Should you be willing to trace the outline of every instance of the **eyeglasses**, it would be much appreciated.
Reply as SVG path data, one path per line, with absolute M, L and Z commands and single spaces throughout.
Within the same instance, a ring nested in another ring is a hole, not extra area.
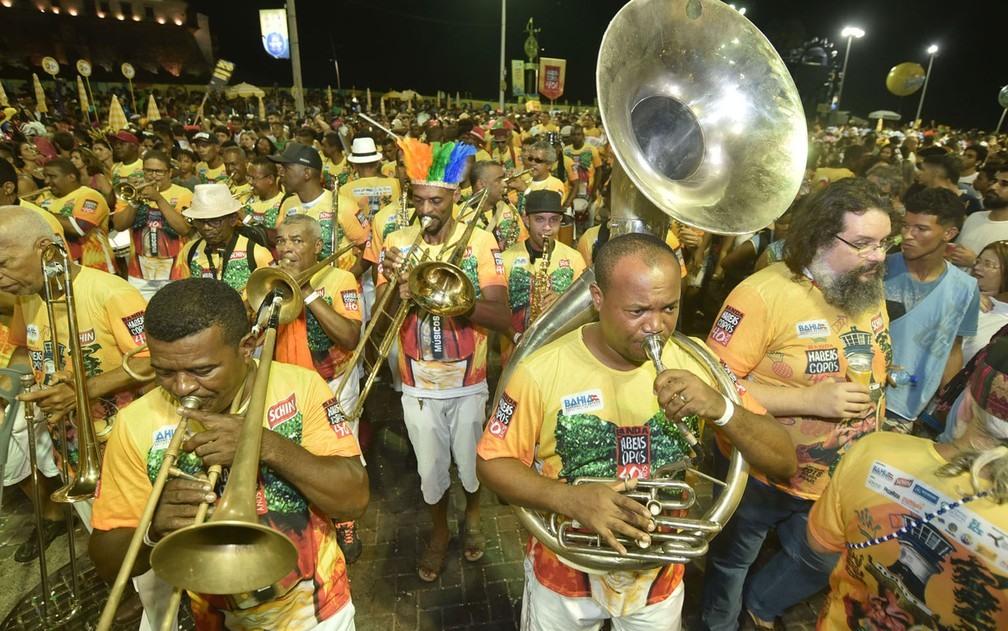
M 547 159 L 540 158 L 534 157 L 528 157 L 527 160 L 534 163 L 539 164 L 543 164 L 547 162 Z
M 144 168 L 143 171 L 146 174 L 157 176 L 161 176 L 167 173 L 169 171 L 166 169 L 152 169 Z
M 893 247 L 899 245 L 902 241 L 902 236 L 898 235 L 885 239 L 876 244 L 870 244 L 857 245 L 848 241 L 837 235 L 835 235 L 836 238 L 854 250 L 857 257 L 866 258 L 870 256 L 876 251 L 886 252 Z
M 990 270 L 995 270 L 1000 269 L 1001 265 L 997 262 L 988 260 L 978 259 L 973 262 L 972 267 L 977 268 L 977 267 Z
M 198 227 L 206 227 L 217 228 L 234 218 L 233 214 L 227 216 L 209 219 L 201 219 L 191 218 L 187 220 L 189 224 Z

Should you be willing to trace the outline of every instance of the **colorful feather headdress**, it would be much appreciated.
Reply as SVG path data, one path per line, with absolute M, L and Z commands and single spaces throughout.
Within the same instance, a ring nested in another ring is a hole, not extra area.
M 406 137 L 396 140 L 403 152 L 408 176 L 415 185 L 439 186 L 446 188 L 457 188 L 464 175 L 468 158 L 476 153 L 476 148 L 463 143 L 453 142 L 427 144 L 413 138 Z

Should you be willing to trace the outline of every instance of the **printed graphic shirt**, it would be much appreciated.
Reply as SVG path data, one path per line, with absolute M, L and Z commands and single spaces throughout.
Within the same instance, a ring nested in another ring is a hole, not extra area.
M 399 199 L 401 195 L 401 188 L 400 183 L 397 179 L 388 177 L 366 177 L 352 180 L 340 188 L 341 204 L 344 196 L 346 200 L 351 202 L 349 212 L 369 221 L 384 207 Z M 361 221 L 362 225 L 368 226 L 369 224 Z
M 488 226 L 495 216 L 497 220 L 491 231 L 497 241 L 502 252 L 520 242 L 525 241 L 528 237 L 528 231 L 524 222 L 518 212 L 502 200 L 498 200 L 496 208 L 485 211 L 485 220 Z
M 169 224 L 157 205 L 145 200 L 139 204 L 131 231 L 131 237 L 133 245 L 128 267 L 128 276 L 153 280 L 165 280 L 169 278 L 171 267 L 182 246 L 182 240 L 178 234 Z M 160 193 L 176 211 L 180 212 L 191 205 L 193 193 L 185 188 L 175 184 Z M 164 268 L 164 277 L 153 278 L 144 273 L 146 266 L 141 264 L 142 258 L 159 259 L 170 261 Z
M 345 155 L 340 163 L 337 164 L 324 155 L 322 156 L 323 164 L 322 172 L 323 180 L 323 185 L 327 190 L 334 191 L 346 184 L 349 179 L 351 173 L 350 168 L 350 164 L 347 160 Z
M 120 277 L 81 266 L 74 282 L 77 324 L 84 367 L 84 376 L 88 379 L 120 369 L 124 354 L 146 343 L 144 327 L 145 301 L 138 291 Z M 52 334 L 45 302 L 39 295 L 17 297 L 11 327 L 11 343 L 27 348 L 37 382 L 48 385 L 57 369 L 52 342 Z M 122 409 L 140 395 L 138 388 L 91 400 L 91 412 L 97 433 L 102 433 Z M 72 365 L 68 353 L 69 328 L 65 302 L 59 301 L 53 305 L 60 366 L 70 369 Z M 69 462 L 76 465 L 76 429 L 70 428 L 68 434 Z M 150 356 L 145 350 L 136 356 Z
M 371 235 L 369 244 L 364 253 L 364 258 L 374 264 L 378 263 L 387 236 L 400 228 L 399 221 L 401 197 L 382 208 L 373 218 L 370 224 Z M 408 206 L 406 210 L 408 215 L 412 220 L 410 225 L 416 225 L 415 216 L 415 208 Z
M 257 197 L 252 197 L 245 205 L 244 210 L 247 216 L 251 216 L 252 223 L 262 224 L 268 228 L 275 229 L 277 225 L 279 216 L 281 203 L 284 198 L 284 192 L 280 191 L 273 198 L 264 200 Z
M 269 467 L 260 466 L 256 503 L 260 523 L 286 534 L 298 549 L 298 566 L 280 582 L 281 588 L 294 587 L 281 597 L 250 608 L 229 610 L 224 596 L 191 594 L 196 628 L 217 631 L 226 628 L 309 630 L 341 609 L 350 599 L 345 561 L 339 547 L 332 522 L 293 485 Z M 178 421 L 177 402 L 159 387 L 134 403 L 116 424 L 106 448 L 100 485 L 94 501 L 92 523 L 95 529 L 136 528 Z M 277 433 L 317 456 L 356 457 L 361 453 L 349 427 L 338 411 L 338 404 L 325 382 L 312 370 L 274 362 L 267 391 L 267 407 L 263 419 L 263 429 Z M 175 465 L 189 473 L 203 471 L 201 458 L 184 451 Z M 215 490 L 220 497 L 226 484 L 227 469 Z
M 830 592 L 816 628 L 823 630 L 870 629 L 1008 629 L 1008 514 L 1003 507 L 984 497 L 915 526 L 895 539 L 860 549 L 846 549 L 846 543 L 857 544 L 888 535 L 973 492 L 966 475 L 945 479 L 934 474 L 945 462 L 929 440 L 884 432 L 865 437 L 844 456 L 826 490 L 809 513 L 808 534 L 821 545 L 842 555 L 830 578 Z
M 399 331 L 399 365 L 405 393 L 424 398 L 453 398 L 487 391 L 486 372 L 487 330 L 461 317 L 452 318 L 438 316 L 412 308 Z M 502 256 L 491 234 L 476 228 L 473 232 L 461 262 L 461 267 L 475 287 L 477 300 L 482 298 L 482 290 L 494 286 L 505 286 Z M 444 245 L 452 244 L 462 237 L 465 228 L 456 221 L 451 236 L 441 245 L 431 246 L 421 240 L 417 252 L 409 251 L 421 228 L 417 225 L 390 233 L 381 254 L 376 287 L 387 283 L 380 266 L 388 249 L 395 247 L 412 257 L 420 257 L 425 250 L 432 259 L 437 257 Z
M 210 168 L 207 162 L 201 161 L 196 164 L 196 173 L 200 184 L 218 183 L 227 182 L 228 176 L 223 161 L 220 166 L 215 168 Z
M 582 191 L 583 194 L 589 194 L 593 191 L 596 171 L 602 164 L 597 148 L 589 144 L 584 144 L 581 149 L 574 149 L 573 145 L 569 145 L 564 148 L 563 153 L 572 160 L 574 173 L 579 181 L 583 184 Z
M 366 217 L 358 212 L 353 212 L 354 205 L 346 206 L 347 212 L 338 211 L 332 191 L 325 190 L 317 199 L 303 203 L 297 195 L 289 196 L 282 204 L 280 210 L 280 220 L 291 214 L 306 214 L 316 219 L 322 227 L 323 250 L 321 255 L 324 259 L 351 242 L 365 248 L 369 235 L 369 225 Z M 342 256 L 338 262 L 340 268 L 349 270 L 356 260 L 355 254 L 351 251 Z
M 249 248 L 252 248 L 252 257 L 255 262 L 255 268 L 268 267 L 274 260 L 268 248 L 256 244 L 236 232 L 229 247 L 222 251 L 207 252 L 207 243 L 200 237 L 185 244 L 176 260 L 171 276 L 173 280 L 192 277 L 213 278 L 224 282 L 237 291 L 242 292 L 253 269 L 249 264 Z
M 826 302 L 821 291 L 805 278 L 797 283 L 784 263 L 776 263 L 750 276 L 731 292 L 707 340 L 707 345 L 738 375 L 766 385 L 784 387 L 808 387 L 827 380 L 859 380 L 870 389 L 872 405 L 864 418 L 826 420 L 813 417 L 777 417 L 778 422 L 786 428 L 797 450 L 798 471 L 790 480 L 768 478 L 753 468 L 750 475 L 789 494 L 806 499 L 816 499 L 821 493 L 842 455 L 859 438 L 875 429 L 884 417 L 884 389 L 892 356 L 888 316 L 883 303 L 855 318 Z M 851 358 L 870 358 L 870 367 L 856 372 L 849 365 Z
M 115 274 L 111 247 L 108 241 L 108 227 L 109 207 L 101 193 L 85 186 L 80 186 L 68 195 L 60 198 L 44 200 L 42 207 L 55 215 L 69 218 L 76 228 L 68 237 L 67 243 L 70 257 L 85 266 Z
M 571 482 L 583 476 L 650 479 L 665 465 L 677 463 L 690 452 L 684 438 L 665 417 L 652 390 L 656 375 L 650 362 L 629 371 L 612 370 L 599 362 L 583 342 L 584 326 L 543 347 L 517 365 L 476 449 L 482 459 L 515 458 L 546 477 Z M 596 584 L 597 577 L 570 568 L 532 537 L 528 550 L 538 582 L 562 596 L 601 598 L 605 591 Z M 607 595 L 611 605 L 620 607 L 613 615 L 623 615 L 645 605 L 665 600 L 682 578 L 682 565 L 671 565 L 661 569 L 642 572 L 621 572 L 624 588 L 621 596 Z M 661 358 L 667 367 L 689 370 L 708 383 L 714 383 L 706 371 L 674 343 L 667 344 Z M 746 408 L 761 414 L 766 411 L 742 389 L 741 394 Z M 698 432 L 696 417 L 686 420 L 693 432 Z

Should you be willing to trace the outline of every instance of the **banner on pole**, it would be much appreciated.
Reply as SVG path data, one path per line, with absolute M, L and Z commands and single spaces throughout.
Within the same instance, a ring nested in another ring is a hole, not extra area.
M 538 92 L 548 99 L 555 101 L 564 93 L 564 88 L 566 65 L 566 59 L 540 57 L 539 81 Z
M 525 87 L 524 64 L 523 60 L 517 59 L 519 60 L 511 60 L 512 88 L 512 93 L 514 97 L 524 96 L 526 94 Z
M 218 90 L 227 85 L 235 69 L 235 64 L 226 60 L 221 59 L 216 62 L 208 88 Z
M 288 28 L 285 9 L 280 9 L 263 9 L 259 10 L 262 41 L 265 51 L 271 56 L 277 59 L 290 59 Z

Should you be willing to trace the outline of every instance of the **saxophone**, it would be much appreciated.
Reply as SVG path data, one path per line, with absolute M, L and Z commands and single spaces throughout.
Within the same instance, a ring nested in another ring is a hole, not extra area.
M 549 269 L 551 256 L 555 241 L 549 237 L 543 237 L 543 253 L 530 282 L 530 298 L 528 311 L 527 326 L 536 321 L 544 310 L 545 297 L 550 289 Z

